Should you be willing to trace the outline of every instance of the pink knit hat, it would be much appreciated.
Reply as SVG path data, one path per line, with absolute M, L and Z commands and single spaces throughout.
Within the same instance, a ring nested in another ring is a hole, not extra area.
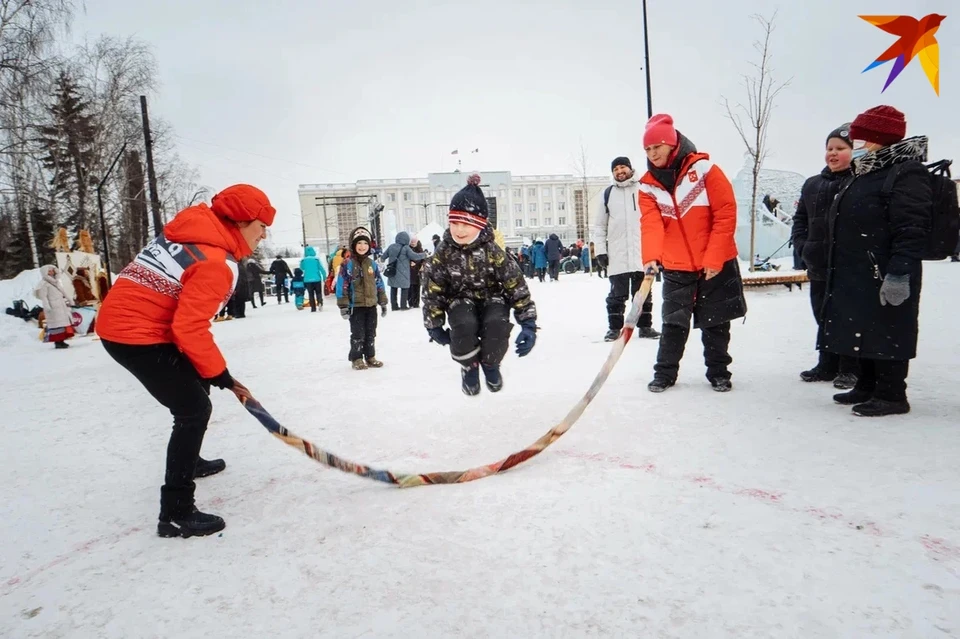
M 672 147 L 676 147 L 678 143 L 678 135 L 674 125 L 673 117 L 664 113 L 652 116 L 646 125 L 643 140 L 643 144 L 644 148 L 660 144 L 666 144 Z

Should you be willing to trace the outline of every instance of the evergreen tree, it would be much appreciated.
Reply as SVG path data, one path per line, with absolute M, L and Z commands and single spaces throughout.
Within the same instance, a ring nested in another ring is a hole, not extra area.
M 89 104 L 81 98 L 77 84 L 66 71 L 62 71 L 55 82 L 54 101 L 48 108 L 49 124 L 39 127 L 40 137 L 39 142 L 46 154 L 41 158 L 45 168 L 53 174 L 50 181 L 53 191 L 53 201 L 62 205 L 66 211 L 62 221 L 72 238 L 82 229 L 87 229 L 94 233 L 97 229 L 96 218 L 88 212 L 90 191 L 96 184 L 95 178 L 89 174 L 96 158 L 94 151 L 97 131 L 93 116 L 88 114 Z

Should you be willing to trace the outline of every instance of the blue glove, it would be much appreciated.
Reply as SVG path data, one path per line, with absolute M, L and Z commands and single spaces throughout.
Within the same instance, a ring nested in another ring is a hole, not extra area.
M 434 341 L 443 346 L 449 345 L 451 341 L 449 330 L 446 330 L 440 327 L 434 327 L 428 330 L 428 334 L 430 335 L 430 341 Z
M 899 306 L 910 297 L 909 275 L 896 275 L 888 273 L 884 278 L 879 293 L 880 300 L 882 305 L 890 304 L 894 306 Z
M 536 325 L 534 320 L 527 320 L 521 323 L 521 330 L 516 339 L 516 352 L 519 357 L 524 357 L 531 351 L 536 341 Z

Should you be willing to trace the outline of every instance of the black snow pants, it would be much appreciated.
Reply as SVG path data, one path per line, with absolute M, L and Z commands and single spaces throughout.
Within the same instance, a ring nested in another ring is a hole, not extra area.
M 281 302 L 281 295 L 284 302 L 289 302 L 289 293 L 287 288 L 284 284 L 284 278 L 278 276 L 275 280 L 276 293 L 279 305 Z
M 622 330 L 624 323 L 624 315 L 627 302 L 639 291 L 644 278 L 644 273 L 638 271 L 618 274 L 609 277 L 610 285 L 610 291 L 606 301 L 608 315 L 609 329 L 617 331 Z M 652 327 L 652 321 L 653 295 L 652 290 L 643 305 L 637 326 L 643 328 Z
M 509 308 L 503 298 L 494 298 L 481 302 L 461 298 L 454 300 L 448 312 L 448 321 L 450 325 L 451 340 L 450 349 L 452 358 L 465 368 L 472 367 L 479 363 L 485 366 L 498 366 L 506 354 L 509 347 L 509 339 L 513 326 L 509 320 Z
M 410 288 L 402 288 L 400 289 L 391 287 L 390 296 L 391 310 L 397 311 L 398 310 L 405 310 L 409 308 L 409 300 Z M 398 292 L 399 294 L 399 306 L 398 303 Z
M 826 373 L 858 374 L 859 369 L 857 357 L 842 356 L 820 349 L 818 367 Z M 818 326 L 818 335 L 822 325 L 822 313 L 828 284 L 823 280 L 816 280 L 810 279 L 809 286 L 812 310 Z
M 195 489 L 194 477 L 204 436 L 213 408 L 209 396 L 210 384 L 200 377 L 193 365 L 173 344 L 129 345 L 101 340 L 106 351 L 114 360 L 129 371 L 161 405 L 169 409 L 173 417 L 173 428 L 167 448 L 165 479 L 161 491 L 161 516 L 185 516 L 193 510 Z
M 731 377 L 728 367 L 732 362 L 728 349 L 730 337 L 730 321 L 746 314 L 746 301 L 744 296 L 738 261 L 733 259 L 725 263 L 720 273 L 708 281 L 703 273 L 669 270 L 663 270 L 662 334 L 655 366 L 655 376 L 675 382 L 690 330 L 690 322 L 693 317 L 695 328 L 701 329 L 706 375 L 709 380 Z
M 560 260 L 549 260 L 548 265 L 548 272 L 551 280 L 558 280 L 559 276 L 560 264 Z
M 312 311 L 315 311 L 318 305 L 321 307 L 323 306 L 323 290 L 322 292 L 323 282 L 309 282 L 304 284 L 309 297 L 309 303 Z
M 350 317 L 350 326 L 351 330 L 350 347 L 348 358 L 350 362 L 363 358 L 370 359 L 375 357 L 375 344 L 376 332 L 378 324 L 377 307 L 353 307 Z
M 855 389 L 871 393 L 874 398 L 893 402 L 906 401 L 906 380 L 909 368 L 909 360 L 882 360 L 859 358 L 858 363 L 859 374 Z

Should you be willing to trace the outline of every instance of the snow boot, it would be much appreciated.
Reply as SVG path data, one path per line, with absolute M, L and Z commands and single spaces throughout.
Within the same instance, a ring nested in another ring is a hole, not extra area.
M 905 414 L 910 411 L 910 405 L 906 400 L 898 401 L 891 401 L 875 398 L 871 398 L 866 402 L 853 406 L 852 411 L 855 415 L 867 417 L 878 417 L 883 416 Z
M 615 341 L 619 338 L 621 330 L 617 329 L 611 329 L 607 331 L 604 337 L 604 342 L 610 342 Z
M 379 368 L 383 367 L 383 362 L 379 360 L 374 357 L 366 358 L 366 363 L 367 367 L 372 368 Z
M 709 378 L 709 380 L 713 389 L 718 392 L 729 392 L 732 388 L 732 383 L 729 377 L 712 377 L 714 378 Z
M 833 381 L 833 386 L 838 389 L 844 390 L 853 389 L 855 386 L 858 378 L 856 374 L 848 373 L 839 373 Z
M 833 397 L 834 402 L 841 405 L 855 405 L 867 402 L 872 398 L 872 392 L 855 388 L 847 392 L 836 394 Z
M 368 366 L 363 359 L 357 359 L 352 361 L 352 368 L 355 370 L 367 370 Z
M 660 376 L 655 376 L 653 380 L 649 383 L 647 387 L 650 392 L 658 393 L 662 393 L 668 388 L 673 386 L 675 382 L 664 377 Z
M 503 386 L 503 379 L 498 365 L 491 366 L 483 365 L 482 367 L 487 387 L 489 391 L 495 393 L 501 390 Z
M 636 330 L 635 336 L 639 338 L 654 339 L 658 339 L 661 337 L 661 333 L 657 331 L 652 327 L 638 327 Z
M 226 467 L 224 459 L 205 460 L 199 457 L 195 472 L 195 478 L 201 478 L 213 475 L 223 471 Z
M 481 390 L 479 376 L 479 366 L 475 364 L 469 367 L 461 369 L 462 381 L 462 389 L 464 393 L 469 396 L 473 396 L 478 395 Z
M 836 372 L 831 372 L 821 368 L 818 364 L 812 368 L 801 372 L 799 377 L 805 382 L 826 382 L 834 380 L 837 376 Z
M 200 512 L 194 507 L 191 512 L 183 516 L 172 516 L 161 513 L 158 524 L 158 535 L 165 538 L 178 537 L 188 538 L 194 536 L 204 536 L 216 533 L 226 528 L 224 520 L 218 516 Z
M 54 348 L 59 350 L 60 349 L 64 349 L 69 348 L 69 344 L 65 343 L 67 342 L 56 342 Z

